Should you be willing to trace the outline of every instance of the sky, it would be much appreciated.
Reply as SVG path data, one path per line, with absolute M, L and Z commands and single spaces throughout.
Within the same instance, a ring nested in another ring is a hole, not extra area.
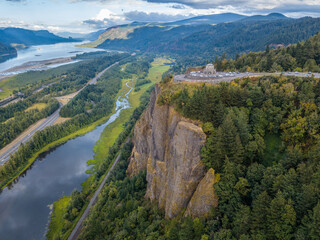
M 296 18 L 305 16 L 320 17 L 320 0 L 213 0 L 45 0 L 0 0 L 0 27 L 19 27 L 37 30 L 45 29 L 55 33 L 60 32 L 88 33 L 116 25 L 128 23 L 135 21 L 144 22 L 159 22 L 179 20 L 200 15 L 214 14 L 230 12 L 247 15 L 264 14 L 275 12 L 282 13 L 287 16 Z

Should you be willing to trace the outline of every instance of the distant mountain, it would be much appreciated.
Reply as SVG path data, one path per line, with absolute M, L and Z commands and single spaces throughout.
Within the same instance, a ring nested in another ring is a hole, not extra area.
M 96 38 L 97 40 L 86 46 L 96 47 L 106 41 L 106 44 L 114 40 L 121 39 L 125 39 L 129 38 L 129 34 L 134 34 L 135 30 L 139 34 L 144 35 L 140 37 L 149 37 L 153 34 L 162 33 L 166 36 L 171 33 L 173 34 L 171 36 L 173 40 L 180 37 L 184 37 L 188 34 L 203 30 L 210 28 L 210 25 L 227 22 L 232 22 L 240 20 L 247 17 L 247 16 L 231 13 L 224 13 L 222 14 L 218 14 L 199 16 L 191 18 L 173 22 L 161 23 L 151 23 L 135 22 L 128 24 L 111 27 L 104 31 Z M 122 49 L 127 47 L 117 43 L 117 44 L 111 46 L 118 49 Z M 198 28 L 197 25 L 204 25 Z M 158 35 L 154 37 L 159 39 Z M 138 42 L 135 40 L 133 41 L 136 43 Z M 130 38 L 134 38 L 131 35 Z M 170 33 L 165 32 L 169 31 Z
M 15 57 L 17 54 L 17 50 L 10 46 L 8 46 L 0 42 L 0 63 L 12 57 Z
M 154 44 L 152 51 L 159 52 L 168 52 L 187 56 L 198 55 L 204 58 L 211 59 L 218 55 L 219 56 L 225 53 L 230 57 L 234 57 L 238 53 L 246 53 L 250 51 L 258 51 L 265 50 L 266 46 L 272 44 L 282 44 L 287 45 L 297 43 L 306 39 L 320 32 L 320 18 L 314 18 L 306 17 L 299 19 L 285 19 L 261 21 L 241 21 L 225 24 L 219 24 L 206 31 L 200 31 L 178 40 L 158 45 Z
M 3 28 L 5 29 L 0 29 L 0 42 L 1 42 L 7 45 L 16 44 L 23 44 L 27 46 L 35 45 L 48 44 L 53 44 L 63 42 L 73 42 L 77 40 L 70 38 L 63 38 L 56 35 L 46 30 L 35 31 L 19 28 Z
M 280 13 L 271 13 L 267 15 L 257 15 L 246 17 L 239 20 L 243 22 L 256 21 L 267 21 L 276 20 L 280 20 L 291 19 Z
M 221 23 L 232 22 L 240 20 L 245 18 L 248 16 L 231 13 L 224 13 L 222 14 L 218 14 L 199 16 L 195 17 L 178 21 L 170 23 L 166 23 L 169 25 L 186 25 L 205 24 L 217 24 Z
M 212 59 L 216 56 L 220 56 L 225 52 L 229 57 L 234 56 L 238 53 L 246 53 L 250 51 L 260 51 L 265 49 L 268 44 L 282 44 L 287 45 L 299 42 L 307 39 L 320 31 L 320 18 L 314 18 L 308 17 L 297 19 L 288 18 L 281 14 L 273 13 L 265 16 L 259 15 L 241 18 L 237 21 L 217 24 L 213 26 L 210 24 L 181 24 L 177 24 L 177 22 L 163 24 L 153 23 L 135 23 L 113 27 L 108 29 L 98 37 L 99 39 L 91 43 L 91 46 L 101 48 L 123 50 L 171 54 L 172 55 L 184 56 L 193 60 L 195 55 L 202 59 Z M 187 22 L 192 20 L 182 20 Z
M 104 28 L 103 30 L 95 31 L 97 32 L 92 32 L 87 34 L 77 33 L 67 32 L 63 32 L 57 33 L 58 36 L 66 38 L 70 38 L 70 37 L 75 39 L 86 40 L 93 41 L 97 39 L 98 39 L 99 35 L 106 31 L 105 30 Z
M 106 31 L 104 28 L 103 30 L 101 30 L 87 34 L 85 35 L 84 39 L 87 40 L 93 41 L 97 39 L 99 38 L 97 37 L 101 36 L 99 35 Z

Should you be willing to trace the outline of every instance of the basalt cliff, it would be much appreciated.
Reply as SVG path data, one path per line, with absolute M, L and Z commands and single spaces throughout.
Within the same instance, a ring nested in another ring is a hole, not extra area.
M 200 151 L 206 140 L 206 136 L 203 131 L 198 122 L 183 117 L 170 106 L 157 104 L 157 98 L 161 90 L 157 85 L 150 99 L 150 104 L 148 108 L 137 123 L 134 130 L 134 145 L 128 169 L 128 175 L 135 175 L 141 171 L 147 171 L 147 188 L 146 197 L 152 201 L 156 201 L 161 209 L 164 209 L 167 218 L 172 218 L 185 210 L 184 214 L 196 217 L 206 216 L 211 207 L 216 207 L 219 202 L 214 192 L 213 184 L 218 180 L 212 168 L 208 172 L 201 161 Z

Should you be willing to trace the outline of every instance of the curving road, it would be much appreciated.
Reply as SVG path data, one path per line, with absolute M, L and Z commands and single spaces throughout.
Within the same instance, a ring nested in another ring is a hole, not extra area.
M 52 126 L 60 116 L 59 114 L 61 109 L 63 105 L 60 102 L 60 105 L 58 109 L 51 115 L 47 118 L 39 121 L 29 129 L 25 131 L 13 141 L 2 149 L 0 151 L 0 165 L 2 165 L 7 162 L 10 158 L 10 156 L 18 150 L 21 144 L 23 144 L 30 140 L 37 131 L 40 131 L 49 126 Z M 81 89 L 70 97 L 71 98 L 75 97 L 78 94 L 89 85 L 96 84 L 97 80 L 108 70 L 119 63 L 120 62 L 116 62 L 108 67 L 98 74 L 92 79 Z M 62 98 L 64 97 L 59 97 L 56 99 Z

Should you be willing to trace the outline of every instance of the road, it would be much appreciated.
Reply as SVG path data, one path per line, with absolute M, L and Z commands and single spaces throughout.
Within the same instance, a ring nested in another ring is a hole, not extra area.
M 59 113 L 61 108 L 62 108 L 62 104 L 60 104 L 59 108 L 51 115 L 47 118 L 30 128 L 28 132 L 24 132 L 19 136 L 17 137 L 18 141 L 15 140 L 6 146 L 3 150 L 6 150 L 0 156 L 0 165 L 2 165 L 8 161 L 13 153 L 17 151 L 21 144 L 23 144 L 30 140 L 37 131 L 40 131 L 49 126 L 52 126 L 54 123 L 59 117 Z
M 250 72 L 246 73 L 231 73 L 219 72 L 215 75 L 218 77 L 214 77 L 209 79 L 193 79 L 189 78 L 184 74 L 175 76 L 174 79 L 175 82 L 206 82 L 211 83 L 228 82 L 232 81 L 238 78 L 251 77 L 255 76 L 270 75 L 281 75 L 288 76 L 307 77 L 311 77 L 312 75 L 316 78 L 320 78 L 320 73 L 305 73 L 295 72 L 275 73 L 254 73 Z
M 120 63 L 118 62 L 117 62 L 113 64 L 108 67 L 101 72 L 95 77 L 90 81 L 89 81 L 88 85 L 91 85 L 96 84 L 97 80 L 108 70 L 114 66 Z
M 10 158 L 11 155 L 17 151 L 21 144 L 23 144 L 30 140 L 37 131 L 40 131 L 49 126 L 52 126 L 60 116 L 59 114 L 61 109 L 63 105 L 60 103 L 59 109 L 56 110 L 52 115 L 45 119 L 39 121 L 30 128 L 24 132 L 9 144 L 2 149 L 0 151 L 0 165 L 2 165 L 7 162 Z M 72 94 L 72 97 L 67 97 L 72 99 L 74 97 L 78 94 L 89 85 L 96 84 L 97 80 L 108 70 L 112 67 L 120 63 L 116 62 L 105 69 L 92 79 L 81 89 L 74 94 Z M 59 100 L 65 98 L 63 97 L 58 97 Z
M 119 153 L 116 159 L 112 165 L 108 172 L 104 178 L 102 182 L 91 199 L 88 205 L 83 214 L 79 220 L 77 224 L 68 238 L 68 240 L 73 240 L 77 239 L 77 238 L 81 232 L 81 229 L 83 222 L 88 215 L 92 206 L 96 203 L 99 193 L 101 192 L 105 184 L 109 177 L 115 166 L 119 161 L 121 153 Z M 129 138 L 126 142 L 127 143 L 129 142 Z

